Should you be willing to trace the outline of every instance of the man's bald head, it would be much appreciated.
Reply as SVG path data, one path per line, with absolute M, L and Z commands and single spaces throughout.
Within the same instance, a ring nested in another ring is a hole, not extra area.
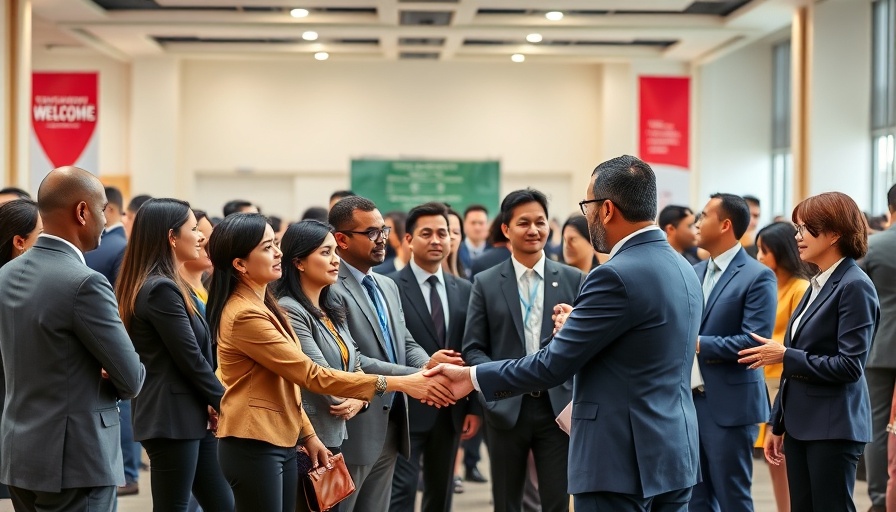
M 96 248 L 105 223 L 104 209 L 106 204 L 106 199 L 103 185 L 94 175 L 82 169 L 70 165 L 52 170 L 43 180 L 38 190 L 38 207 L 44 223 L 44 232 L 59 236 L 73 243 L 85 252 Z

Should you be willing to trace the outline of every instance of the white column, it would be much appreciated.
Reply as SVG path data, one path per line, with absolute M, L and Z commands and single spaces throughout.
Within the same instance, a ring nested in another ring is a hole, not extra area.
M 32 188 L 28 182 L 31 88 L 31 0 L 7 0 L 0 8 L 0 24 L 4 37 L 0 44 L 0 106 L 0 117 L 3 123 L 0 144 L 0 163 L 7 169 L 2 178 L 2 183 L 22 187 L 36 194 L 36 184 Z
M 180 61 L 175 57 L 147 57 L 135 59 L 131 64 L 131 114 L 130 125 L 131 163 L 131 191 L 133 195 L 149 194 L 155 197 L 167 197 L 186 198 L 193 177 L 181 174 L 179 151 L 180 117 Z

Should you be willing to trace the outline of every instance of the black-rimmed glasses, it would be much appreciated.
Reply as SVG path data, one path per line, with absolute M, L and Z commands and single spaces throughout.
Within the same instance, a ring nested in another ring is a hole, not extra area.
M 380 229 L 375 228 L 364 231 L 360 231 L 342 230 L 338 232 L 345 234 L 355 234 L 364 235 L 371 241 L 377 241 L 381 236 L 384 240 L 388 239 L 391 233 L 392 229 L 391 227 L 384 227 Z
M 600 198 L 602 199 L 583 200 L 578 203 L 583 215 L 587 215 L 587 205 L 591 203 L 595 203 L 607 201 L 610 198 Z

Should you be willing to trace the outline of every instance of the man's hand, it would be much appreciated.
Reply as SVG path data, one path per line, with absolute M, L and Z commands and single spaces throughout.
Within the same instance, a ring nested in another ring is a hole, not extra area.
M 462 429 L 462 434 L 460 438 L 462 441 L 467 440 L 475 436 L 479 429 L 481 424 L 481 420 L 479 416 L 472 414 L 467 414 L 465 417 Z
M 561 329 L 569 315 L 573 309 L 569 304 L 561 303 L 554 306 L 553 311 L 552 320 L 554 321 L 554 325 L 553 334 L 555 334 Z
M 440 364 L 435 367 L 424 372 L 423 375 L 427 377 L 440 382 L 447 386 L 456 400 L 465 397 L 474 390 L 469 367 L 465 367 L 453 365 Z
M 425 377 L 422 371 L 411 375 L 399 376 L 392 376 L 388 377 L 389 391 L 400 391 L 428 405 L 439 407 L 451 405 L 456 402 L 451 390 L 446 384 L 438 380 Z M 456 367 L 452 365 L 447 365 L 450 367 Z
M 424 369 L 430 369 L 441 363 L 462 366 L 465 364 L 461 356 L 461 353 L 448 349 L 442 349 L 433 354 L 424 367 Z
M 217 431 L 218 423 L 218 413 L 213 407 L 209 405 L 208 408 L 208 429 L 214 433 Z

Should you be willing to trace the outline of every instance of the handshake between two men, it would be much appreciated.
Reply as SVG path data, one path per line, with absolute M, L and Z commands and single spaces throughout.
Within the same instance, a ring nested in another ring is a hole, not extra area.
M 441 350 L 434 354 L 422 371 L 414 375 L 415 389 L 407 391 L 409 395 L 430 406 L 443 407 L 451 405 L 467 396 L 475 389 L 472 374 L 471 367 L 465 365 L 460 353 L 450 350 Z M 554 307 L 552 318 L 554 322 L 553 334 L 557 333 L 562 327 L 573 308 L 569 304 L 561 303 Z

